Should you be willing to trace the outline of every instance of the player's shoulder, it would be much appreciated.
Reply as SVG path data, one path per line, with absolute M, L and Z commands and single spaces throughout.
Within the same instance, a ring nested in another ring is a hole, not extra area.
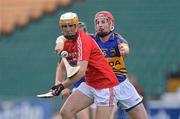
M 121 34 L 117 33 L 113 33 L 113 37 L 117 40 L 118 43 L 123 43 L 121 42 L 127 43 L 127 41 Z
M 95 38 L 97 36 L 94 34 L 89 34 L 90 37 Z
M 62 35 L 61 35 L 57 37 L 56 42 L 57 43 L 66 41 L 66 38 Z
M 57 36 L 57 39 L 65 36 L 61 35 L 58 35 L 60 36 Z
M 90 42 L 93 38 L 88 34 L 83 32 L 80 32 L 80 36 L 82 41 L 86 42 Z
M 115 38 L 124 39 L 125 39 L 121 34 L 117 33 L 113 33 L 113 35 Z
M 98 37 L 97 34 L 89 34 L 89 35 L 93 40 L 97 41 Z

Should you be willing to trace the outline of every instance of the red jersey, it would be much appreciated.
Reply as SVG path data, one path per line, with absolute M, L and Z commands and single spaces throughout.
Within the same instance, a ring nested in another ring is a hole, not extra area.
M 112 69 L 109 65 L 103 54 L 101 50 L 94 40 L 89 36 L 86 34 L 82 32 L 78 31 L 78 36 L 77 40 L 72 41 L 70 40 L 65 41 L 64 48 L 64 50 L 68 52 L 68 56 L 67 59 L 71 64 L 75 63 L 76 65 L 78 61 L 84 60 L 88 61 L 87 72 L 86 70 L 85 77 L 85 82 L 89 85 L 97 89 L 110 88 L 114 86 L 119 84 L 118 80 L 115 75 Z

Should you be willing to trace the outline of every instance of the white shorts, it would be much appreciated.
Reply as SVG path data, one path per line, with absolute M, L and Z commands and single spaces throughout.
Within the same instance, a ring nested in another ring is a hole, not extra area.
M 91 110 L 92 109 L 96 109 L 96 104 L 94 103 L 90 105 Z M 78 87 L 76 89 L 75 86 L 72 90 L 72 92 L 76 91 Z
M 92 109 L 96 109 L 96 104 L 94 103 L 90 105 L 91 110 Z
M 99 90 L 92 87 L 88 85 L 84 82 L 82 82 L 78 88 L 78 90 L 82 92 L 84 94 L 90 98 L 94 100 L 94 102 L 96 105 L 97 106 L 112 106 L 116 105 L 116 102 L 114 94 L 114 88 L 109 88 L 101 89 Z
M 126 109 L 126 110 L 130 109 L 134 107 L 140 103 L 142 102 L 142 98 L 137 92 L 133 85 L 127 80 L 129 79 L 126 79 L 126 80 L 122 82 L 117 86 L 113 87 L 115 88 L 115 95 L 118 102 L 118 106 L 121 106 L 122 109 Z

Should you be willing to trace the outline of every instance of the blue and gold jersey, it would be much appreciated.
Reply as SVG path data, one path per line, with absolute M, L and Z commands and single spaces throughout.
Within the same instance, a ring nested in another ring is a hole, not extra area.
M 127 42 L 124 38 L 119 35 L 115 33 L 111 33 L 111 35 L 108 41 L 104 42 L 103 42 L 99 39 L 98 35 L 91 35 L 93 38 L 97 43 L 101 49 L 105 56 L 109 64 L 113 69 L 113 70 L 115 73 L 118 79 L 121 81 L 125 80 L 127 77 L 126 65 L 125 64 L 124 59 L 120 54 L 118 47 L 118 44 L 121 43 L 127 43 Z

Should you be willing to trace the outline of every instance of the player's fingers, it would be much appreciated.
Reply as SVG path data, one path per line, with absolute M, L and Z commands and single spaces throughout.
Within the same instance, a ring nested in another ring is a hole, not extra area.
M 50 90 L 53 95 L 56 95 L 56 89 L 52 90 L 53 89 Z
M 58 54 L 59 55 L 63 49 L 63 45 L 61 44 L 57 44 L 55 48 L 56 54 Z
M 56 54 L 58 54 L 59 55 L 63 49 L 55 49 Z
M 69 92 L 61 92 L 61 95 L 64 96 L 69 96 Z
M 59 55 L 61 54 L 61 50 L 56 50 L 56 54 Z

